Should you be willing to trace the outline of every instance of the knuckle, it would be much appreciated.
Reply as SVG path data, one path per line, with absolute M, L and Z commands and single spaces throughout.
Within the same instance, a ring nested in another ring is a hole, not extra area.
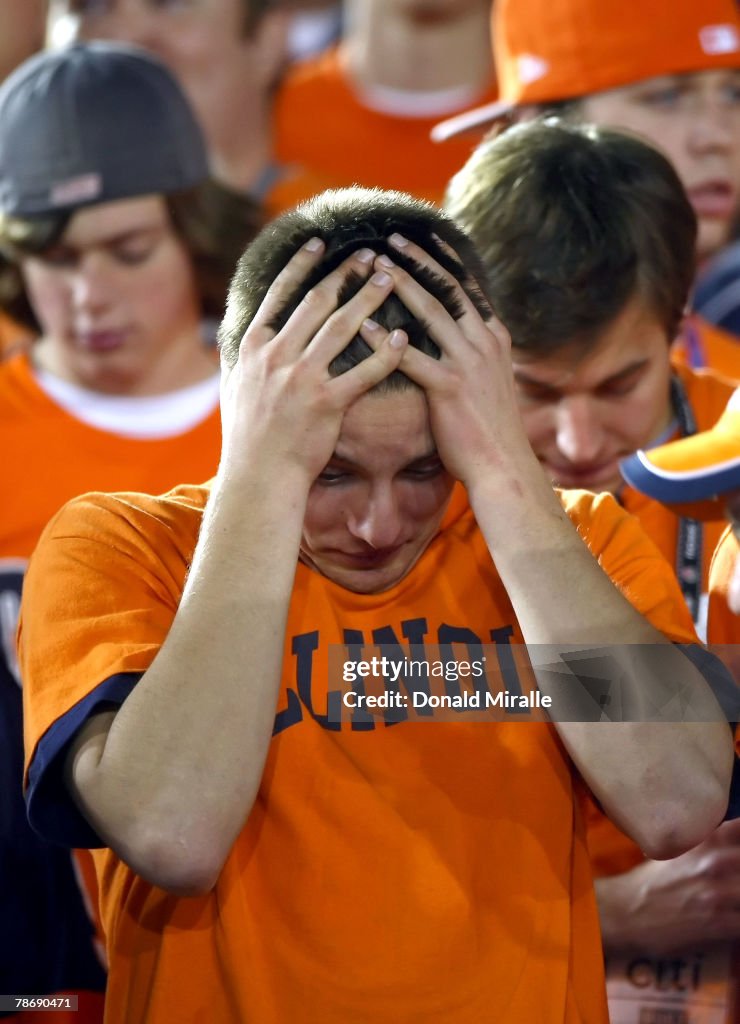
M 353 332 L 359 329 L 360 323 L 356 311 L 353 316 L 353 306 L 346 305 L 339 308 L 328 317 L 326 321 L 325 328 L 330 332 L 341 331 L 345 331 L 351 328 Z
M 307 292 L 301 301 L 301 305 L 306 308 L 311 309 L 325 305 L 328 298 L 328 290 L 325 283 L 322 282 Z
M 710 855 L 707 859 L 707 863 L 705 866 L 705 876 L 710 882 L 717 883 L 722 882 L 731 877 L 733 872 L 724 857 L 717 855 Z

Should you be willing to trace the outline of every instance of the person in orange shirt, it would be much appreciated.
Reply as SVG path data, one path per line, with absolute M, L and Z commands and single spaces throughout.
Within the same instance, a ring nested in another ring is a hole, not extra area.
M 80 40 L 108 39 L 143 46 L 162 60 L 176 76 L 192 104 L 205 135 L 213 177 L 234 189 L 245 193 L 263 205 L 268 216 L 273 216 L 324 187 L 319 179 L 275 158 L 273 142 L 272 109 L 273 93 L 286 65 L 293 3 L 264 0 L 200 0 L 196 3 L 162 3 L 157 0 L 97 0 L 92 4 L 79 0 L 60 0 L 51 10 L 52 36 L 61 24 L 72 38 Z
M 488 290 L 494 308 L 511 332 L 518 399 L 529 441 L 554 484 L 614 493 L 672 565 L 701 635 L 705 636 L 709 564 L 724 525 L 679 516 L 623 481 L 619 463 L 635 451 L 709 428 L 717 421 L 732 394 L 734 385 L 707 372 L 671 366 L 670 345 L 681 325 L 693 277 L 697 218 L 674 169 L 663 155 L 636 136 L 602 126 L 591 126 L 555 119 L 522 123 L 481 144 L 450 184 L 444 208 L 474 240 L 486 264 Z M 678 928 L 670 915 L 661 916 L 660 887 L 671 878 L 671 865 L 646 860 L 641 850 L 592 805 L 589 815 L 589 847 L 597 882 L 604 942 L 609 953 L 621 952 L 627 942 L 658 955 L 674 941 Z M 612 1004 L 623 981 L 615 966 L 609 985 Z M 702 931 L 694 931 L 693 942 L 703 943 Z
M 670 343 L 680 330 L 693 277 L 696 217 L 672 165 L 657 150 L 628 132 L 552 119 L 525 122 L 481 143 L 448 186 L 444 208 L 473 239 L 487 267 L 487 286 L 494 308 L 511 333 L 518 397 L 529 440 L 550 478 L 558 486 L 611 491 L 633 513 L 678 573 L 697 628 L 704 633 L 709 560 L 721 533 L 720 524 L 707 524 L 704 533 L 684 525 L 659 503 L 624 485 L 619 466 L 620 459 L 678 433 L 686 435 L 713 425 L 733 392 L 733 384 L 708 372 L 671 366 Z M 691 557 L 685 555 L 687 529 L 691 536 Z
M 0 87 L 0 240 L 8 259 L 2 290 L 4 307 L 37 331 L 30 349 L 0 361 L 0 447 L 2 451 L 3 498 L 0 519 L 0 836 L 0 993 L 38 995 L 71 990 L 80 998 L 80 1011 L 68 1016 L 77 1023 L 101 1018 L 104 975 L 94 951 L 69 852 L 42 841 L 28 826 L 22 795 L 21 693 L 14 654 L 14 635 L 25 564 L 47 520 L 71 497 L 94 488 L 167 489 L 185 474 L 208 475 L 216 469 L 220 444 L 219 379 L 212 346 L 204 339 L 204 318 L 222 315 L 228 283 L 237 259 L 258 224 L 254 203 L 230 194 L 210 180 L 203 139 L 182 93 L 165 66 L 138 49 L 99 44 L 39 55 L 22 64 Z
M 674 855 L 702 839 L 724 814 L 732 755 L 731 737 L 691 652 L 694 634 L 674 578 L 656 550 L 610 496 L 556 495 L 537 462 L 516 409 L 507 335 L 482 292 L 483 268 L 468 239 L 444 215 L 406 195 L 354 188 L 323 194 L 267 226 L 245 253 L 235 274 L 221 331 L 223 444 L 218 474 L 208 486 L 182 486 L 163 496 L 92 494 L 72 502 L 50 523 L 30 563 L 19 630 L 19 657 L 25 695 L 29 814 L 37 829 L 59 841 L 93 846 L 110 967 L 107 1024 L 195 1019 L 336 1024 L 373 1022 L 606 1024 L 599 932 L 581 823 L 583 781 L 642 846 L 658 856 Z M 570 656 L 603 654 L 608 680 L 624 677 L 626 703 L 669 700 L 680 687 L 696 723 L 517 721 L 508 713 L 488 727 L 456 716 L 412 719 L 411 710 L 443 665 L 447 697 L 464 689 L 462 659 L 500 661 L 508 694 L 523 683 L 510 652 L 525 640 L 541 693 L 556 705 L 580 691 L 577 660 L 564 688 L 556 681 Z M 429 674 L 416 685 L 376 679 L 393 710 L 372 713 L 363 658 L 378 645 L 401 669 L 409 656 Z
M 740 197 L 740 17 L 735 0 L 656 0 L 627 15 L 622 0 L 495 0 L 492 16 L 492 34 L 501 101 L 475 109 L 436 127 L 435 138 L 455 138 L 458 132 L 506 118 L 516 121 L 554 112 L 570 120 L 607 125 L 635 132 L 660 149 L 671 160 L 689 196 L 698 218 L 697 253 L 700 267 L 730 241 Z M 736 338 L 696 316 L 686 319 L 674 345 L 674 358 L 693 368 L 709 367 L 735 380 L 740 379 L 740 347 Z
M 471 103 L 493 99 L 496 93 L 491 55 L 486 35 L 491 0 L 349 0 L 344 1 L 344 35 L 337 46 L 316 58 L 296 65 L 284 78 L 275 96 L 275 153 L 281 162 L 301 168 L 331 188 L 356 184 L 387 189 L 399 189 L 438 204 L 447 181 L 464 160 L 470 149 L 469 139 L 443 148 L 433 144 L 428 133 L 439 118 L 466 108 Z

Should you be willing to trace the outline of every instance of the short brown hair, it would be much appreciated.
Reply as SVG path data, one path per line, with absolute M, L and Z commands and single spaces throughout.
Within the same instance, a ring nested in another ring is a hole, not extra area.
M 188 250 L 193 264 L 203 317 L 219 319 L 223 316 L 229 284 L 238 260 L 247 244 L 262 226 L 263 218 L 260 208 L 254 200 L 213 180 L 209 179 L 186 191 L 164 195 L 172 224 Z M 0 215 L 0 308 L 18 323 L 38 332 L 39 324 L 26 293 L 18 263 L 25 256 L 42 254 L 61 238 L 75 210 L 66 210 L 55 215 L 19 218 Z
M 650 145 L 625 132 L 550 118 L 518 124 L 484 141 L 449 185 L 443 207 L 473 239 L 487 268 L 486 287 L 494 309 L 509 330 L 515 347 L 542 355 L 573 343 L 589 346 L 635 294 L 642 295 L 665 328 L 667 341 L 676 336 L 695 272 L 696 217 L 672 164 Z
M 490 306 L 479 287 L 485 272 L 475 248 L 463 232 L 438 208 L 403 193 L 356 187 L 327 191 L 306 201 L 267 225 L 243 254 L 230 288 L 226 316 L 217 334 L 223 363 L 228 367 L 234 366 L 243 336 L 275 278 L 298 249 L 312 237 L 320 237 L 327 245 L 322 260 L 288 298 L 271 324 L 277 332 L 286 322 L 307 292 L 355 251 L 368 246 L 379 254 L 386 253 L 417 280 L 457 318 L 462 312 L 454 286 L 388 244 L 388 235 L 397 231 L 423 248 L 460 283 L 481 313 L 490 314 Z M 393 292 L 372 316 L 385 330 L 404 329 L 411 345 L 439 359 L 440 350 L 429 334 L 428 327 L 414 316 Z M 332 362 L 328 370 L 336 377 L 369 356 L 372 351 L 358 334 Z M 365 284 L 359 274 L 349 273 L 337 297 L 341 306 Z M 398 371 L 383 381 L 378 391 L 410 386 L 408 378 Z

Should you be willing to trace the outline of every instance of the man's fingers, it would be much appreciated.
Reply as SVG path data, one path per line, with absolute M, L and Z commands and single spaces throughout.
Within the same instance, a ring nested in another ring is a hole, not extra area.
M 388 242 L 398 251 L 420 264 L 425 265 L 436 274 L 442 277 L 457 291 L 459 300 L 464 308 L 464 318 L 471 317 L 477 322 L 481 316 L 459 279 L 442 266 L 429 252 L 396 232 L 388 236 Z M 438 235 L 433 235 L 439 246 L 459 265 L 460 269 L 465 275 L 465 286 L 475 292 L 481 303 L 488 310 L 483 322 L 488 322 L 489 317 L 494 317 L 493 310 L 480 282 L 469 274 L 454 249 L 441 239 Z
M 395 330 L 386 335 L 372 355 L 362 361 L 350 370 L 333 379 L 330 385 L 341 408 L 346 409 L 357 399 L 398 369 L 404 355 L 408 350 L 408 337 L 403 330 Z
M 411 346 L 407 345 L 397 368 L 422 388 L 428 390 L 439 384 L 444 372 L 438 360 L 427 354 Z M 370 318 L 362 324 L 359 332 L 361 336 L 374 351 L 379 350 L 383 343 L 388 337 L 389 332 Z
M 339 292 L 349 273 L 354 272 L 364 277 L 371 272 L 375 254 L 370 248 L 363 248 L 352 254 L 307 293 L 278 335 L 287 357 L 296 356 L 308 343 L 337 305 Z M 319 238 L 310 240 L 295 253 L 271 285 L 243 339 L 258 346 L 277 337 L 272 323 L 299 286 L 324 256 L 325 245 Z
M 342 262 L 339 266 L 320 281 L 304 296 L 279 333 L 277 340 L 287 358 L 297 358 L 338 308 L 338 296 L 349 275 L 353 273 L 365 279 L 372 271 L 376 254 L 369 248 L 363 248 L 354 253 Z
M 380 307 L 390 294 L 393 288 L 393 278 L 385 272 L 375 272 L 355 295 L 325 320 L 306 350 L 305 357 L 311 361 L 328 366 L 335 357 L 344 350 L 351 341 L 361 330 L 364 321 Z
M 245 335 L 255 339 L 259 343 L 269 340 L 276 333 L 268 326 L 272 319 L 283 307 L 287 299 L 297 286 L 320 261 L 324 254 L 326 244 L 320 239 L 313 236 L 291 258 L 271 284 Z
M 460 327 L 441 302 L 422 286 L 414 277 L 392 261 L 388 256 L 380 255 L 375 262 L 377 269 L 386 272 L 392 277 L 394 290 L 413 316 L 428 327 L 430 335 L 444 353 L 450 355 L 461 348 L 464 344 L 465 338 Z

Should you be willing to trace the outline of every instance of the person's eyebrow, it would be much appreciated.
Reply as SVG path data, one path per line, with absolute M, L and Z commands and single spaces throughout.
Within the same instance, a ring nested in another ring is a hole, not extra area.
M 103 244 L 108 245 L 115 245 L 124 244 L 128 241 L 144 236 L 157 234 L 165 228 L 164 224 L 148 225 L 134 226 L 121 231 L 105 240 Z
M 59 240 L 55 245 L 49 247 L 49 251 L 63 250 L 75 253 L 92 246 L 101 246 L 105 248 L 112 248 L 149 236 L 156 236 L 164 229 L 166 225 L 142 225 L 125 229 L 113 235 L 88 243 L 78 244 L 72 241 Z
M 607 389 L 621 382 L 644 368 L 651 361 L 646 357 L 640 357 L 596 385 L 595 390 Z M 540 390 L 545 393 L 555 396 L 561 394 L 563 390 L 563 386 L 543 381 L 521 369 L 517 364 L 513 368 L 514 376 L 517 382 Z
M 406 464 L 406 468 L 417 467 L 429 462 L 439 460 L 439 456 L 436 447 L 432 447 L 428 452 L 416 457 Z M 333 454 L 330 460 L 333 463 L 340 463 L 348 468 L 353 469 L 361 468 L 359 463 L 347 456 L 342 454 L 338 448 Z

